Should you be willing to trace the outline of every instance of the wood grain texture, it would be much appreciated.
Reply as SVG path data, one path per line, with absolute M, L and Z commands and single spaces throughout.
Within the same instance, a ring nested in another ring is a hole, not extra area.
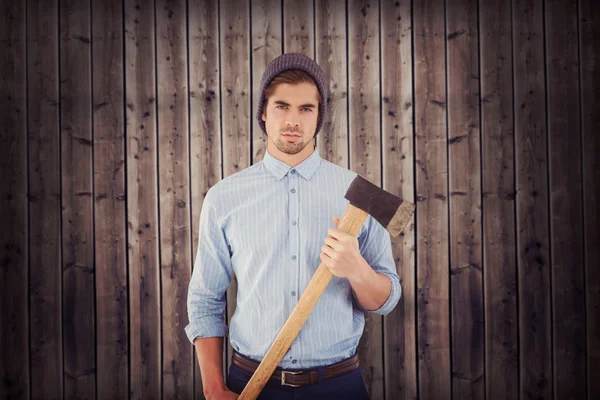
M 585 270 L 586 321 L 587 359 L 587 396 L 588 400 L 596 399 L 600 391 L 600 270 L 597 266 L 600 255 L 600 211 L 597 205 L 600 197 L 600 160 L 598 156 L 600 152 L 600 108 L 598 100 L 600 96 L 600 71 L 598 67 L 600 59 L 596 38 L 600 35 L 600 7 L 598 2 L 587 0 L 580 0 L 578 7 L 578 14 L 579 18 L 581 111 L 583 182 L 583 194 Z
M 519 346 L 520 398 L 552 398 L 552 364 L 549 243 L 547 166 L 547 130 L 546 125 L 543 38 L 543 25 L 542 2 L 514 0 L 513 5 L 513 22 L 514 86 L 515 150 L 517 251 L 519 306 Z
M 447 102 L 446 89 L 444 15 L 441 11 L 445 4 L 437 0 L 414 3 L 413 16 L 414 31 L 415 131 L 415 165 L 416 171 L 417 291 L 416 295 L 417 313 L 419 398 L 429 400 L 451 397 L 450 350 L 450 328 L 448 230 L 448 173 L 447 164 L 446 109 Z
M 517 271 L 516 266 L 514 154 L 512 65 L 512 18 L 510 10 L 503 1 L 489 1 L 480 4 L 479 13 L 481 66 L 480 71 L 481 83 L 482 177 L 483 253 L 485 308 L 485 389 L 486 399 L 519 399 L 518 378 L 518 356 Z
M 97 397 L 103 399 L 127 398 L 129 393 L 128 342 L 128 292 L 126 246 L 125 161 L 123 51 L 123 13 L 121 0 L 109 0 L 92 2 L 92 58 L 95 64 L 92 70 L 93 84 L 94 179 L 94 227 L 96 276 L 97 342 Z
M 60 0 L 60 63 L 62 200 L 63 306 L 64 378 L 64 394 L 66 398 L 96 398 L 95 287 L 93 189 L 93 158 L 91 58 L 90 1 Z
M 411 2 L 405 0 L 394 3 L 390 2 L 381 2 L 381 64 L 382 128 L 383 188 L 412 203 L 415 203 L 414 182 L 414 138 L 412 70 L 412 43 Z M 418 390 L 417 375 L 415 285 L 415 227 L 413 219 L 397 238 L 392 238 L 392 250 L 402 288 L 402 295 L 396 308 L 384 318 L 384 369 L 385 399 L 411 400 L 416 399 Z
M 218 0 L 193 0 L 188 3 L 189 33 L 189 65 L 190 141 L 190 167 L 192 234 L 192 264 L 197 256 L 200 213 L 205 196 L 210 187 L 219 181 L 221 177 L 220 107 L 219 75 L 218 8 Z M 196 398 L 203 398 L 203 390 L 199 367 L 194 354 L 194 394 Z
M 586 368 L 585 341 L 572 338 L 585 338 L 585 303 L 583 239 L 582 182 L 579 74 L 577 0 L 563 1 L 545 1 L 546 71 L 547 88 L 546 97 L 548 121 L 548 136 L 550 200 L 550 217 L 552 276 L 552 290 L 554 381 L 554 396 L 558 399 L 583 399 L 586 395 Z
M 322 158 L 345 168 L 349 168 L 348 151 L 348 98 L 347 77 L 348 73 L 347 52 L 347 40 L 345 28 L 346 24 L 346 2 L 341 0 L 315 0 L 315 14 L 316 22 L 315 31 L 316 61 L 321 67 L 329 82 L 329 91 L 327 113 L 324 119 L 323 127 L 316 137 L 316 148 Z
M 127 209 L 130 325 L 129 329 L 130 397 L 134 399 L 159 399 L 162 390 L 161 375 L 161 352 L 162 340 L 160 328 L 161 314 L 160 303 L 158 218 L 157 131 L 155 45 L 154 2 L 150 0 L 125 0 L 125 61 L 127 176 Z
M 61 264 L 60 209 L 60 159 L 58 73 L 58 1 L 49 2 L 37 0 L 27 2 L 27 25 L 28 35 L 27 64 L 28 98 L 27 110 L 29 130 L 29 203 L 30 221 L 38 221 L 29 225 L 30 249 L 30 296 L 31 398 L 63 398 L 62 373 L 61 272 L 56 266 Z
M 256 118 L 257 111 L 257 106 L 260 94 L 260 86 L 263 73 L 270 62 L 282 53 L 282 40 L 283 35 L 282 26 L 282 12 L 280 0 L 259 0 L 251 2 L 251 70 L 252 96 L 249 117 L 251 121 L 252 133 L 252 164 L 260 162 L 263 158 L 267 148 L 267 135 L 261 129 Z
M 381 131 L 383 166 L 383 188 L 413 203 L 415 202 L 414 185 L 414 137 L 412 71 L 412 38 L 411 5 L 410 1 L 381 2 L 381 79 L 382 113 Z M 398 238 L 392 238 L 392 251 L 402 288 L 402 296 L 396 308 L 383 319 L 384 335 L 384 365 L 385 399 L 411 400 L 416 399 L 418 390 L 417 377 L 417 363 L 415 305 L 415 224 L 412 220 Z
M 166 0 L 6 1 L 0 7 L 0 73 L 0 169 L 3 179 L 0 284 L 0 398 L 151 398 L 204 397 L 197 361 L 185 332 L 190 271 L 197 253 L 199 215 L 206 191 L 220 180 L 263 160 L 267 142 L 255 119 L 261 78 L 267 64 L 284 50 L 301 52 L 317 60 L 329 80 L 329 108 L 316 143 L 322 158 L 355 171 L 388 190 L 418 204 L 415 221 L 391 245 L 403 291 L 399 305 L 385 318 L 370 315 L 359 348 L 365 378 L 373 399 L 499 398 L 597 398 L 600 387 L 600 276 L 596 267 L 600 244 L 597 199 L 600 193 L 597 43 L 600 9 L 592 0 L 533 0 L 493 1 L 455 0 L 393 1 L 190 0 L 174 3 Z M 228 295 L 228 317 L 235 311 L 235 278 Z M 227 372 L 231 347 L 225 349 L 223 371 Z
M 192 362 L 193 350 L 183 328 L 187 325 L 187 290 L 191 275 L 191 225 L 190 202 L 188 86 L 186 12 L 186 1 L 165 1 L 156 2 L 156 44 L 157 76 L 158 136 L 160 251 L 162 330 L 162 398 L 190 398 L 193 392 L 193 381 Z
M 222 142 L 223 150 L 223 178 L 227 177 L 250 166 L 251 155 L 250 151 L 251 129 L 250 103 L 251 99 L 250 86 L 251 81 L 249 64 L 250 56 L 249 19 L 249 8 L 248 3 L 241 0 L 228 0 L 221 3 L 220 9 L 221 77 Z M 227 316 L 229 321 L 235 310 L 235 300 L 237 293 L 237 279 L 234 277 L 227 293 Z M 227 366 L 229 368 L 232 349 L 229 343 L 227 357 Z
M 450 234 L 449 239 L 451 292 L 452 390 L 454 398 L 484 400 L 484 358 L 483 279 L 481 209 L 481 156 L 479 106 L 479 82 L 477 0 L 451 0 L 446 2 L 447 92 L 448 137 L 449 200 Z
M 380 91 L 379 72 L 380 68 L 379 49 L 379 4 L 375 1 L 361 1 L 357 0 L 348 2 L 349 88 L 350 115 L 349 121 L 350 169 L 380 187 L 381 183 L 380 121 Z M 358 347 L 362 375 L 370 395 L 373 399 L 384 398 L 382 335 L 382 316 L 365 312 L 365 328 Z
M 27 152 L 28 145 L 26 69 L 27 65 L 26 46 L 26 5 L 21 0 L 4 1 L 0 6 L 0 51 L 3 56 L 0 62 L 0 108 L 2 112 L 0 118 L 0 171 L 2 175 L 2 194 L 0 198 L 0 227 L 0 246 L 0 346 L 0 398 L 28 398 L 30 394 L 30 356 L 29 352 L 28 279 L 29 250 L 28 245 L 28 175 Z
M 300 53 L 314 59 L 315 40 L 314 33 L 314 11 L 313 2 L 304 2 L 292 0 L 283 0 L 283 24 L 284 52 L 291 52 Z

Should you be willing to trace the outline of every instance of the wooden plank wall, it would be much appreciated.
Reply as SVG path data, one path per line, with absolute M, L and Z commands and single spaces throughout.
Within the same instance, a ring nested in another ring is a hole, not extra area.
M 315 147 L 322 157 L 357 172 L 387 190 L 417 203 L 417 213 L 403 234 L 391 240 L 404 295 L 396 308 L 386 317 L 369 315 L 359 347 L 362 372 L 372 399 L 600 399 L 600 216 L 596 202 L 600 194 L 600 77 L 597 38 L 600 33 L 600 6 L 594 0 L 447 0 L 326 0 L 302 1 L 280 0 L 5 0 L 0 7 L 0 169 L 3 176 L 0 223 L 0 398 L 203 398 L 202 382 L 193 348 L 183 330 L 187 322 L 187 290 L 197 249 L 199 216 L 205 194 L 218 181 L 262 160 L 267 141 L 255 118 L 262 71 L 281 52 L 300 52 L 316 59 L 330 78 L 330 109 Z M 235 281 L 228 292 L 227 318 L 235 312 Z M 231 347 L 224 349 L 224 372 L 230 363 Z
M 154 2 L 149 0 L 127 0 L 124 5 L 124 49 L 126 133 L 125 148 L 125 166 L 127 183 L 126 198 L 127 210 L 128 302 L 129 330 L 128 335 L 129 395 L 133 398 L 155 398 L 162 388 L 160 301 L 160 269 L 158 204 L 157 149 L 157 120 L 155 46 L 156 40 Z
M 128 366 L 128 303 L 129 297 L 127 273 L 127 260 L 126 195 L 124 78 L 123 57 L 124 52 L 123 5 L 120 0 L 112 0 L 101 3 L 92 2 L 92 59 L 95 66 L 92 70 L 93 94 L 92 114 L 93 127 L 94 215 L 96 282 L 96 300 L 97 398 L 120 398 L 128 396 L 129 371 Z
M 59 50 L 60 136 L 62 235 L 62 276 L 63 366 L 64 397 L 69 398 L 88 398 L 96 396 L 97 384 L 96 329 L 99 325 L 96 320 L 96 294 L 94 194 L 93 168 L 94 144 L 92 109 L 94 102 L 92 98 L 91 1 L 77 1 L 59 0 Z
M 518 398 L 519 384 L 517 285 L 515 215 L 515 145 L 513 125 L 514 120 L 512 91 L 502 89 L 513 85 L 512 67 L 511 10 L 501 1 L 488 1 L 480 5 L 480 49 L 481 92 L 480 113 L 481 149 L 481 182 L 483 225 L 483 264 L 485 268 L 483 282 L 485 330 L 484 345 L 485 398 L 490 399 Z
M 598 134 L 600 130 L 600 104 L 597 100 L 600 93 L 600 75 L 598 71 L 600 57 L 593 42 L 593 36 L 600 24 L 600 13 L 597 6 L 592 0 L 585 0 L 578 3 L 579 21 L 578 28 L 580 61 L 579 66 L 580 82 L 581 120 L 580 124 L 582 135 L 583 198 L 585 278 L 587 363 L 586 368 L 587 374 L 588 394 L 600 393 L 600 368 L 596 368 L 600 362 L 600 303 L 600 269 L 593 261 L 600 259 L 600 226 L 597 222 L 600 218 L 600 211 L 596 204 L 600 194 L 600 160 L 597 156 L 600 138 Z
M 4 55 L 0 64 L 0 104 L 2 112 L 2 119 L 0 125 L 0 166 L 3 178 L 0 221 L 1 227 L 0 238 L 2 242 L 0 276 L 0 348 L 2 355 L 0 359 L 0 376 L 3 382 L 0 391 L 2 397 L 26 398 L 30 396 L 31 364 L 32 355 L 29 346 L 29 333 L 30 329 L 29 310 L 29 250 L 28 163 L 27 156 L 28 150 L 27 69 L 27 9 L 21 1 L 16 0 L 2 3 L 0 11 L 0 49 Z M 39 119 L 41 112 L 39 107 L 33 110 L 33 115 Z M 33 211 L 40 212 L 37 206 Z M 39 230 L 33 231 L 39 234 Z
M 553 393 L 552 382 L 551 296 L 550 276 L 549 234 L 547 136 L 546 121 L 543 16 L 543 1 L 516 1 L 513 6 L 513 94 L 515 157 L 516 230 L 517 234 L 518 296 L 519 367 L 520 397 L 531 396 L 535 398 L 551 398 Z
M 447 116 L 445 26 L 444 2 L 439 0 L 428 0 L 413 4 L 413 28 L 414 78 L 413 82 L 415 157 L 414 163 L 415 177 L 415 197 L 417 208 L 415 216 L 416 228 L 416 290 L 415 297 L 417 333 L 416 337 L 417 357 L 417 386 L 419 398 L 432 399 L 448 397 L 452 394 L 451 373 L 450 300 L 448 198 L 448 171 Z
M 28 209 L 30 221 L 41 221 L 29 225 L 29 293 L 30 392 L 31 398 L 58 398 L 62 396 L 63 371 L 63 333 L 61 300 L 62 286 L 62 269 L 57 267 L 61 265 L 61 179 L 59 117 L 59 104 L 58 1 L 48 2 L 36 1 L 27 4 L 27 76 L 28 98 L 40 100 L 29 103 L 27 107 L 28 133 L 28 174 L 29 198 Z

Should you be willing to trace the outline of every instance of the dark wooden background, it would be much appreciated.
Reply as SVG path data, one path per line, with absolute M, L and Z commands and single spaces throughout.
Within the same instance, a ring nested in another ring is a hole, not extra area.
M 600 217 L 597 204 L 600 193 L 600 47 L 600 4 L 594 0 L 405 0 L 395 1 L 315 0 L 103 0 L 1 0 L 0 19 L 0 210 L 0 398 L 101 399 L 202 398 L 201 382 L 193 348 L 185 336 L 187 290 L 196 249 L 199 216 L 205 192 L 216 182 L 261 160 L 267 143 L 254 118 L 260 77 L 268 61 L 285 51 L 299 51 L 317 59 L 331 79 L 331 105 L 327 123 L 318 137 L 317 149 L 324 158 L 351 169 L 392 192 L 418 203 L 416 215 L 403 236 L 393 239 L 393 249 L 404 291 L 398 307 L 387 317 L 370 316 L 360 348 L 363 375 L 373 399 L 600 399 Z

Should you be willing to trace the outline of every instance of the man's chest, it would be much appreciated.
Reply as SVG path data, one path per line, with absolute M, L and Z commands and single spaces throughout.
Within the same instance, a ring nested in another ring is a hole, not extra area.
M 332 217 L 341 215 L 346 206 L 347 202 L 343 197 L 311 188 L 299 186 L 293 190 L 283 187 L 258 190 L 243 201 L 238 202 L 225 217 L 223 231 L 228 243 L 234 269 L 238 276 L 249 273 L 260 273 L 262 268 L 273 268 L 273 264 L 288 265 L 291 272 L 296 267 L 308 264 L 317 267 L 320 261 L 320 252 L 329 228 L 334 227 Z

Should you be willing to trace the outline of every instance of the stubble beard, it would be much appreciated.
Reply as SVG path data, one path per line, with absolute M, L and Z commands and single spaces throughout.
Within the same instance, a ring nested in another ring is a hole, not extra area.
M 274 141 L 276 148 L 282 152 L 288 154 L 296 154 L 302 151 L 308 144 L 303 141 L 303 135 L 299 132 L 295 130 L 289 131 L 291 130 L 285 130 L 280 132 L 280 136 Z M 295 133 L 300 134 L 300 141 L 294 143 L 288 142 L 284 139 L 282 134 Z
M 287 154 L 296 154 L 300 152 L 305 148 L 307 144 L 301 141 L 295 143 L 291 143 L 286 141 L 280 137 L 275 141 L 275 145 L 278 150 Z

